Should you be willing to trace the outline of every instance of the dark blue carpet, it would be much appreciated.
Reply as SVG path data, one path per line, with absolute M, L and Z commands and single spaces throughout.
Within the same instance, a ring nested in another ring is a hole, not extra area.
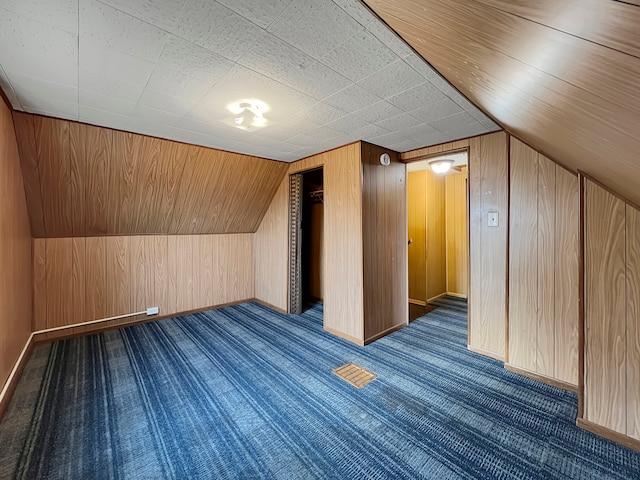
M 366 347 L 356 347 L 322 331 L 321 304 L 300 316 L 283 316 L 253 303 L 161 321 L 36 347 L 0 428 L 0 478 L 50 479 L 263 478 L 407 479 L 490 478 L 640 478 L 640 454 L 575 427 L 577 396 L 504 370 L 501 363 L 466 350 L 466 303 L 449 297 L 437 303 L 439 308 L 398 331 Z M 376 380 L 359 390 L 331 374 L 332 369 L 351 361 L 378 375 Z

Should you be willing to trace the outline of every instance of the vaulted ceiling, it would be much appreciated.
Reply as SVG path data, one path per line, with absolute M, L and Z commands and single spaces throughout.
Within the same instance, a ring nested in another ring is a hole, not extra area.
M 640 206 L 640 56 L 640 1 L 589 0 L 365 0 L 368 6 L 468 98 L 500 123 L 504 128 L 555 160 L 574 170 L 582 170 Z
M 400 152 L 500 129 L 497 125 L 460 94 L 360 2 L 350 0 L 0 0 L 0 85 L 16 110 L 24 111 L 278 160 L 290 161 L 362 139 Z M 235 129 L 234 105 L 257 99 L 268 125 L 248 130 Z

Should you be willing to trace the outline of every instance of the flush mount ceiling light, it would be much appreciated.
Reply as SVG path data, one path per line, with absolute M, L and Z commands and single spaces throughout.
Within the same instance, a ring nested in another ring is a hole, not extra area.
M 443 173 L 447 172 L 453 163 L 453 159 L 441 158 L 437 158 L 426 163 L 431 167 L 433 172 L 438 173 Z
M 269 106 L 265 103 L 261 101 L 253 99 L 246 100 L 241 100 L 228 105 L 227 109 L 235 115 L 230 119 L 225 122 L 230 124 L 237 128 L 244 130 L 252 130 L 264 127 L 269 123 L 264 117 L 264 113 L 270 110 Z

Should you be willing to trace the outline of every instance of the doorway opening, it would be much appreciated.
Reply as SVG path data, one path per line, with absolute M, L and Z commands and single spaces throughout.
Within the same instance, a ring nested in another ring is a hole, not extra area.
M 324 188 L 323 167 L 290 176 L 290 298 L 289 313 L 300 314 L 314 304 L 323 301 L 324 295 Z
M 441 154 L 407 164 L 408 225 L 409 322 L 427 313 L 452 297 L 467 300 L 468 292 L 469 258 L 468 245 L 468 152 L 465 150 Z M 454 161 L 446 173 L 435 173 L 428 164 L 440 158 Z

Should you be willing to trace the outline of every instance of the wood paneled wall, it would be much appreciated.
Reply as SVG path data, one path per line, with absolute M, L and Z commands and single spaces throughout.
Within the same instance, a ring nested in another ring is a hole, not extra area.
M 142 311 L 157 305 L 161 316 L 254 298 L 252 258 L 253 254 L 253 234 L 229 234 L 225 235 L 184 235 L 85 237 L 42 239 L 34 240 L 34 330 L 63 326 Z M 74 333 L 137 321 L 146 316 L 142 315 L 74 329 Z M 69 331 L 48 334 L 52 338 L 62 335 L 69 335 Z
M 636 439 L 640 439 L 640 417 L 638 379 L 640 368 L 640 353 L 638 303 L 640 296 L 640 255 L 640 213 L 631 206 L 594 183 L 587 180 L 585 184 L 585 261 L 584 420 Z
M 501 359 L 505 357 L 507 264 L 508 186 L 508 165 L 507 138 L 504 132 L 469 139 L 470 231 L 470 281 L 469 304 L 469 348 Z M 499 216 L 499 227 L 488 227 L 488 212 L 497 212 Z
M 18 150 L 11 111 L 0 97 L 0 391 L 5 386 L 10 374 L 30 336 L 32 324 L 32 276 L 31 257 L 32 241 Z M 6 405 L 5 398 L 0 398 L 0 417 Z
M 308 238 L 310 243 L 309 248 L 309 261 L 308 268 L 309 294 L 312 298 L 323 300 L 324 296 L 324 208 L 323 203 L 310 203 L 311 212 L 310 221 L 310 234 Z
M 446 252 L 445 177 L 434 173 L 428 169 L 408 173 L 408 195 L 409 237 L 413 242 L 408 246 L 409 254 L 409 283 L 410 299 L 425 302 L 446 293 L 447 289 L 446 284 Z
M 578 181 L 577 177 L 513 137 L 510 143 L 510 194 L 509 281 L 509 321 L 508 364 L 513 366 L 573 385 L 578 385 L 579 266 L 578 261 L 580 223 Z
M 467 218 L 467 174 L 466 169 L 462 172 L 448 174 L 445 178 L 446 244 L 446 293 L 467 297 L 468 293 L 468 241 Z
M 408 318 L 407 226 L 407 209 L 406 166 L 399 162 L 399 154 L 362 141 L 362 196 L 363 200 L 362 225 L 362 240 L 364 248 L 364 343 L 374 340 L 385 333 L 408 324 Z M 388 153 L 391 158 L 391 164 L 385 167 L 380 164 L 379 158 L 382 153 Z
M 139 234 L 182 234 L 247 233 L 256 231 L 288 167 L 286 163 L 201 147 L 69 121 L 17 112 L 13 112 L 25 181 L 33 237 L 70 237 Z

